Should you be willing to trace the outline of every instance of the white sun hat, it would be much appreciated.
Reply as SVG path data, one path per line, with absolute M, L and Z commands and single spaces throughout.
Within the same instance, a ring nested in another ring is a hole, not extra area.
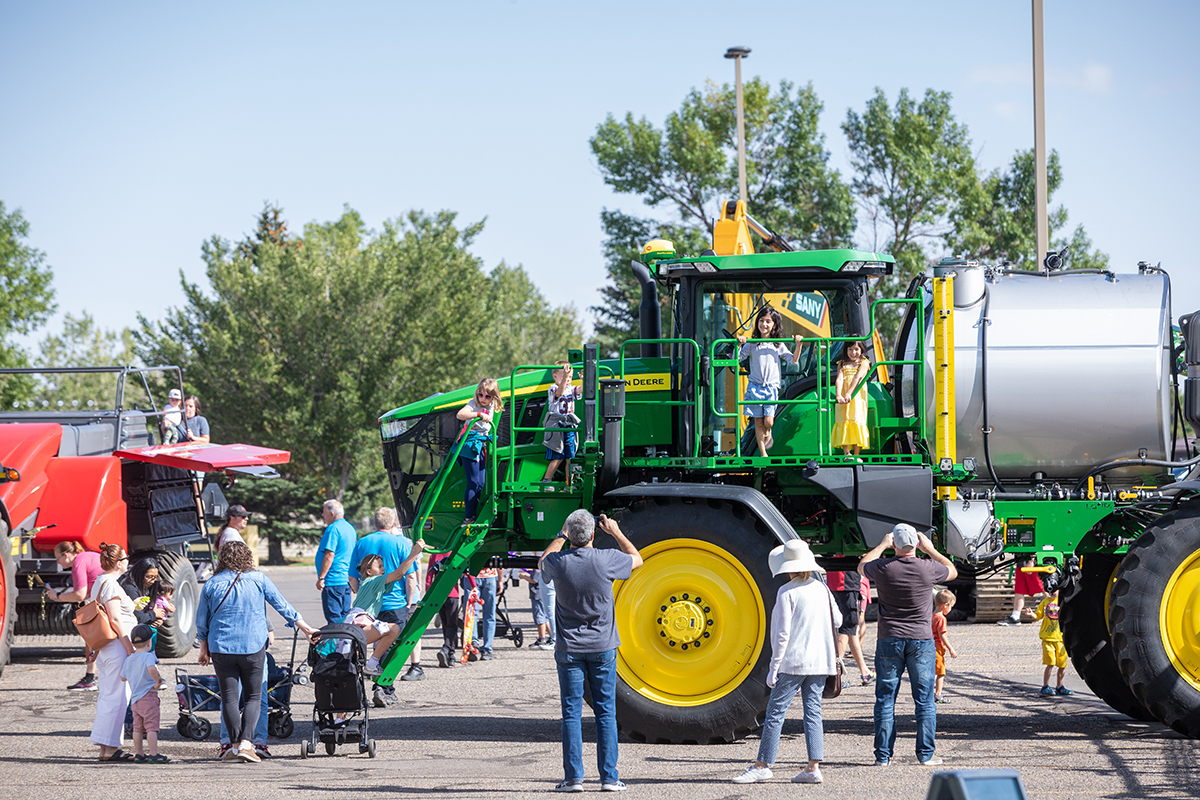
M 800 539 L 794 539 L 773 549 L 769 556 L 769 564 L 773 577 L 785 573 L 814 572 L 824 573 L 826 571 L 818 565 L 808 544 Z

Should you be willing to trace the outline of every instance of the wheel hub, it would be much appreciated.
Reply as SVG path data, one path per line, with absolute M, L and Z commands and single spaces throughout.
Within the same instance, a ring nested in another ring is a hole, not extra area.
M 699 647 L 703 638 L 709 636 L 708 627 L 712 624 L 706 617 L 705 608 L 701 604 L 701 598 L 690 596 L 690 592 L 679 596 L 672 596 L 665 599 L 660 605 L 660 614 L 657 618 L 661 637 L 668 640 L 668 646 L 683 645 L 685 650 L 689 646 Z

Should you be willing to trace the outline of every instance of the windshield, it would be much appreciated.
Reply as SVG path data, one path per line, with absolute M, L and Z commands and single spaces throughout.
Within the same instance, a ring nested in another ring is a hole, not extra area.
M 754 323 L 759 310 L 768 305 L 780 312 L 784 328 L 776 338 L 784 339 L 799 335 L 807 339 L 861 335 L 854 308 L 855 286 L 851 281 L 840 281 L 832 287 L 829 281 L 796 280 L 790 281 L 713 280 L 703 282 L 699 289 L 698 304 L 700 311 L 696 334 L 702 353 L 709 354 L 713 343 L 742 336 L 755 339 Z M 715 452 L 734 453 L 741 433 L 737 419 L 717 416 L 712 407 L 732 413 L 736 399 L 744 393 L 744 377 L 726 368 L 714 376 L 712 405 L 706 404 L 703 436 L 708 437 Z M 819 363 L 818 347 L 806 342 L 795 365 L 784 363 L 779 397 L 786 397 L 789 390 L 815 384 Z M 734 358 L 736 343 L 718 349 L 717 358 Z M 834 343 L 832 359 L 839 358 L 844 344 Z

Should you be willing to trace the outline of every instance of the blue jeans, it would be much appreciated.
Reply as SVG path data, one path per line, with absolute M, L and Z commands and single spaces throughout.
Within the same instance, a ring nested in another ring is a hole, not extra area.
M 792 701 L 798 693 L 802 695 L 804 729 L 808 760 L 823 761 L 823 726 L 821 712 L 822 693 L 828 676 L 797 675 L 780 673 L 770 695 L 757 760 L 768 765 L 775 764 L 782 725 Z
M 476 638 L 482 639 L 481 653 L 492 653 L 495 633 L 496 617 L 497 578 L 478 578 L 477 585 L 482 605 L 477 621 L 477 625 L 482 634 Z
M 485 486 L 486 462 L 482 460 L 472 460 L 460 457 L 459 462 L 464 468 L 467 482 L 465 494 L 464 515 L 464 520 L 472 520 L 476 517 L 479 498 L 483 492 Z
M 936 728 L 936 708 L 934 699 L 936 654 L 933 639 L 882 638 L 877 640 L 875 653 L 876 687 L 876 700 L 874 708 L 874 722 L 875 728 L 874 751 L 877 760 L 889 761 L 893 758 L 896 733 L 894 705 L 899 693 L 901 676 L 907 669 L 916 710 L 916 753 L 918 761 L 926 761 L 934 755 Z
M 268 701 L 268 671 L 264 664 L 262 683 L 260 715 L 254 730 L 253 743 L 257 745 L 266 745 L 268 741 L 269 706 Z M 222 713 L 220 725 L 219 738 L 221 744 L 230 744 L 230 738 L 227 731 L 224 715 Z M 239 692 L 242 690 L 239 683 Z
M 542 602 L 548 618 L 550 629 L 550 638 L 554 641 L 556 634 L 556 623 L 555 614 L 556 592 L 554 585 L 553 580 L 547 580 L 544 572 L 539 572 L 539 579 Z
M 327 624 L 342 623 L 352 607 L 352 595 L 349 585 L 335 586 L 326 585 L 322 591 L 322 608 Z
M 555 655 L 561 695 L 564 780 L 571 782 L 583 782 L 583 775 L 581 718 L 585 679 L 590 689 L 597 733 L 597 763 L 601 781 L 605 784 L 618 782 L 617 759 L 618 755 L 617 728 L 615 716 L 616 660 L 616 649 L 604 652 L 574 654 L 556 650 Z

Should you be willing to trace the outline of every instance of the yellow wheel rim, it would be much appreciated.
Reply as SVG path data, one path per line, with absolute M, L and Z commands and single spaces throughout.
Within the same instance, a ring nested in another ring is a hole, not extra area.
M 1172 575 L 1166 585 L 1160 609 L 1160 627 L 1166 654 L 1181 676 L 1200 692 L 1200 549 L 1185 559 Z
M 730 693 L 746 679 L 760 655 L 765 639 L 766 617 L 762 599 L 752 576 L 736 558 L 719 546 L 695 539 L 675 539 L 659 542 L 640 549 L 645 564 L 627 581 L 618 582 L 614 588 L 616 619 L 622 642 L 618 653 L 617 672 L 629 687 L 651 700 L 668 705 L 686 707 L 703 705 Z

